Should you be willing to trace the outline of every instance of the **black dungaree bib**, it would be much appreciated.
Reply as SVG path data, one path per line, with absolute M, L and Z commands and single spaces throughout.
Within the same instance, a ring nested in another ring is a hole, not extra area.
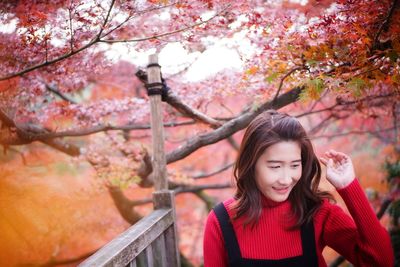
M 250 259 L 242 258 L 238 242 L 233 227 L 226 209 L 222 202 L 213 208 L 220 225 L 228 255 L 229 266 L 232 267 L 318 267 L 318 261 L 316 253 L 314 227 L 312 222 L 301 227 L 301 235 L 303 254 L 299 256 L 276 260 L 260 259 Z

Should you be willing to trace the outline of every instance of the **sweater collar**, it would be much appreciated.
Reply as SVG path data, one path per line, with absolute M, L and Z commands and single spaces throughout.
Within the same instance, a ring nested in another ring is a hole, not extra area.
M 263 207 L 276 207 L 284 205 L 288 203 L 289 202 L 288 199 L 284 201 L 280 202 L 275 201 L 268 198 L 263 194 L 260 191 L 261 198 L 261 202 Z

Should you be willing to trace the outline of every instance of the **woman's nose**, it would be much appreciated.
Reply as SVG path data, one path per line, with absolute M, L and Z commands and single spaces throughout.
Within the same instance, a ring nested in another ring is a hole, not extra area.
M 284 168 L 282 169 L 281 178 L 279 179 L 279 183 L 283 185 L 287 185 L 291 183 L 292 181 L 292 176 L 291 171 Z

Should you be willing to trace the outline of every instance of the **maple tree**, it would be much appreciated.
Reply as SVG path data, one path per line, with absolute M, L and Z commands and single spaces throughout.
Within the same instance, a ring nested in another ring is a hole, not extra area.
M 112 197 L 121 215 L 131 225 L 142 217 L 137 208 L 151 199 L 129 199 L 122 190 L 132 186 L 148 188 L 153 186 L 149 131 L 149 106 L 143 83 L 134 75 L 140 66 L 122 57 L 116 60 L 111 55 L 117 51 L 146 53 L 150 48 L 159 53 L 170 44 L 178 42 L 190 55 L 198 55 L 217 45 L 222 45 L 239 57 L 244 67 L 239 70 L 226 69 L 199 81 L 188 81 L 185 77 L 196 61 L 184 62 L 164 77 L 170 89 L 165 99 L 164 110 L 169 187 L 179 194 L 189 192 L 194 194 L 210 208 L 216 203 L 207 190 L 231 187 L 229 182 L 208 178 L 231 168 L 240 138 L 240 132 L 259 113 L 269 108 L 281 109 L 295 115 L 306 124 L 313 140 L 328 139 L 339 136 L 369 134 L 398 149 L 398 131 L 400 68 L 400 9 L 398 1 L 355 1 L 349 0 L 327 1 L 308 1 L 304 4 L 293 1 L 156 1 L 96 1 L 23 1 L 0 2 L 0 23 L 12 28 L 0 30 L 0 143 L 8 153 L 24 153 L 26 147 L 39 142 L 60 152 L 89 163 Z M 211 145 L 217 143 L 219 147 L 214 151 Z

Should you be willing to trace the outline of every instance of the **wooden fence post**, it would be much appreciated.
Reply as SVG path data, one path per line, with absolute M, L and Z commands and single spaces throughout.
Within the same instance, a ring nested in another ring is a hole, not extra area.
M 174 223 L 169 227 L 165 233 L 165 241 L 167 266 L 176 267 L 180 266 L 180 261 L 178 245 L 178 239 L 176 225 L 176 221 L 174 199 L 174 195 L 173 191 L 168 190 L 168 182 L 166 172 L 166 161 L 164 145 L 164 137 L 163 120 L 161 96 L 162 88 L 161 73 L 157 54 L 149 55 L 149 64 L 147 68 L 148 81 L 148 85 L 147 85 L 151 108 L 151 118 L 152 140 L 153 152 L 152 157 L 154 185 L 155 191 L 153 194 L 153 203 L 155 209 L 168 208 L 172 209 Z
M 161 80 L 161 74 L 160 67 L 158 64 L 158 58 L 157 54 L 149 55 L 149 64 L 147 69 L 149 90 L 149 94 L 151 109 L 151 119 L 152 139 L 153 153 L 152 153 L 154 185 L 155 191 L 167 190 L 168 186 L 166 174 L 166 161 L 164 147 L 164 141 L 163 120 L 161 96 L 162 87 Z M 160 94 L 156 93 L 150 93 L 153 92 L 160 92 Z

